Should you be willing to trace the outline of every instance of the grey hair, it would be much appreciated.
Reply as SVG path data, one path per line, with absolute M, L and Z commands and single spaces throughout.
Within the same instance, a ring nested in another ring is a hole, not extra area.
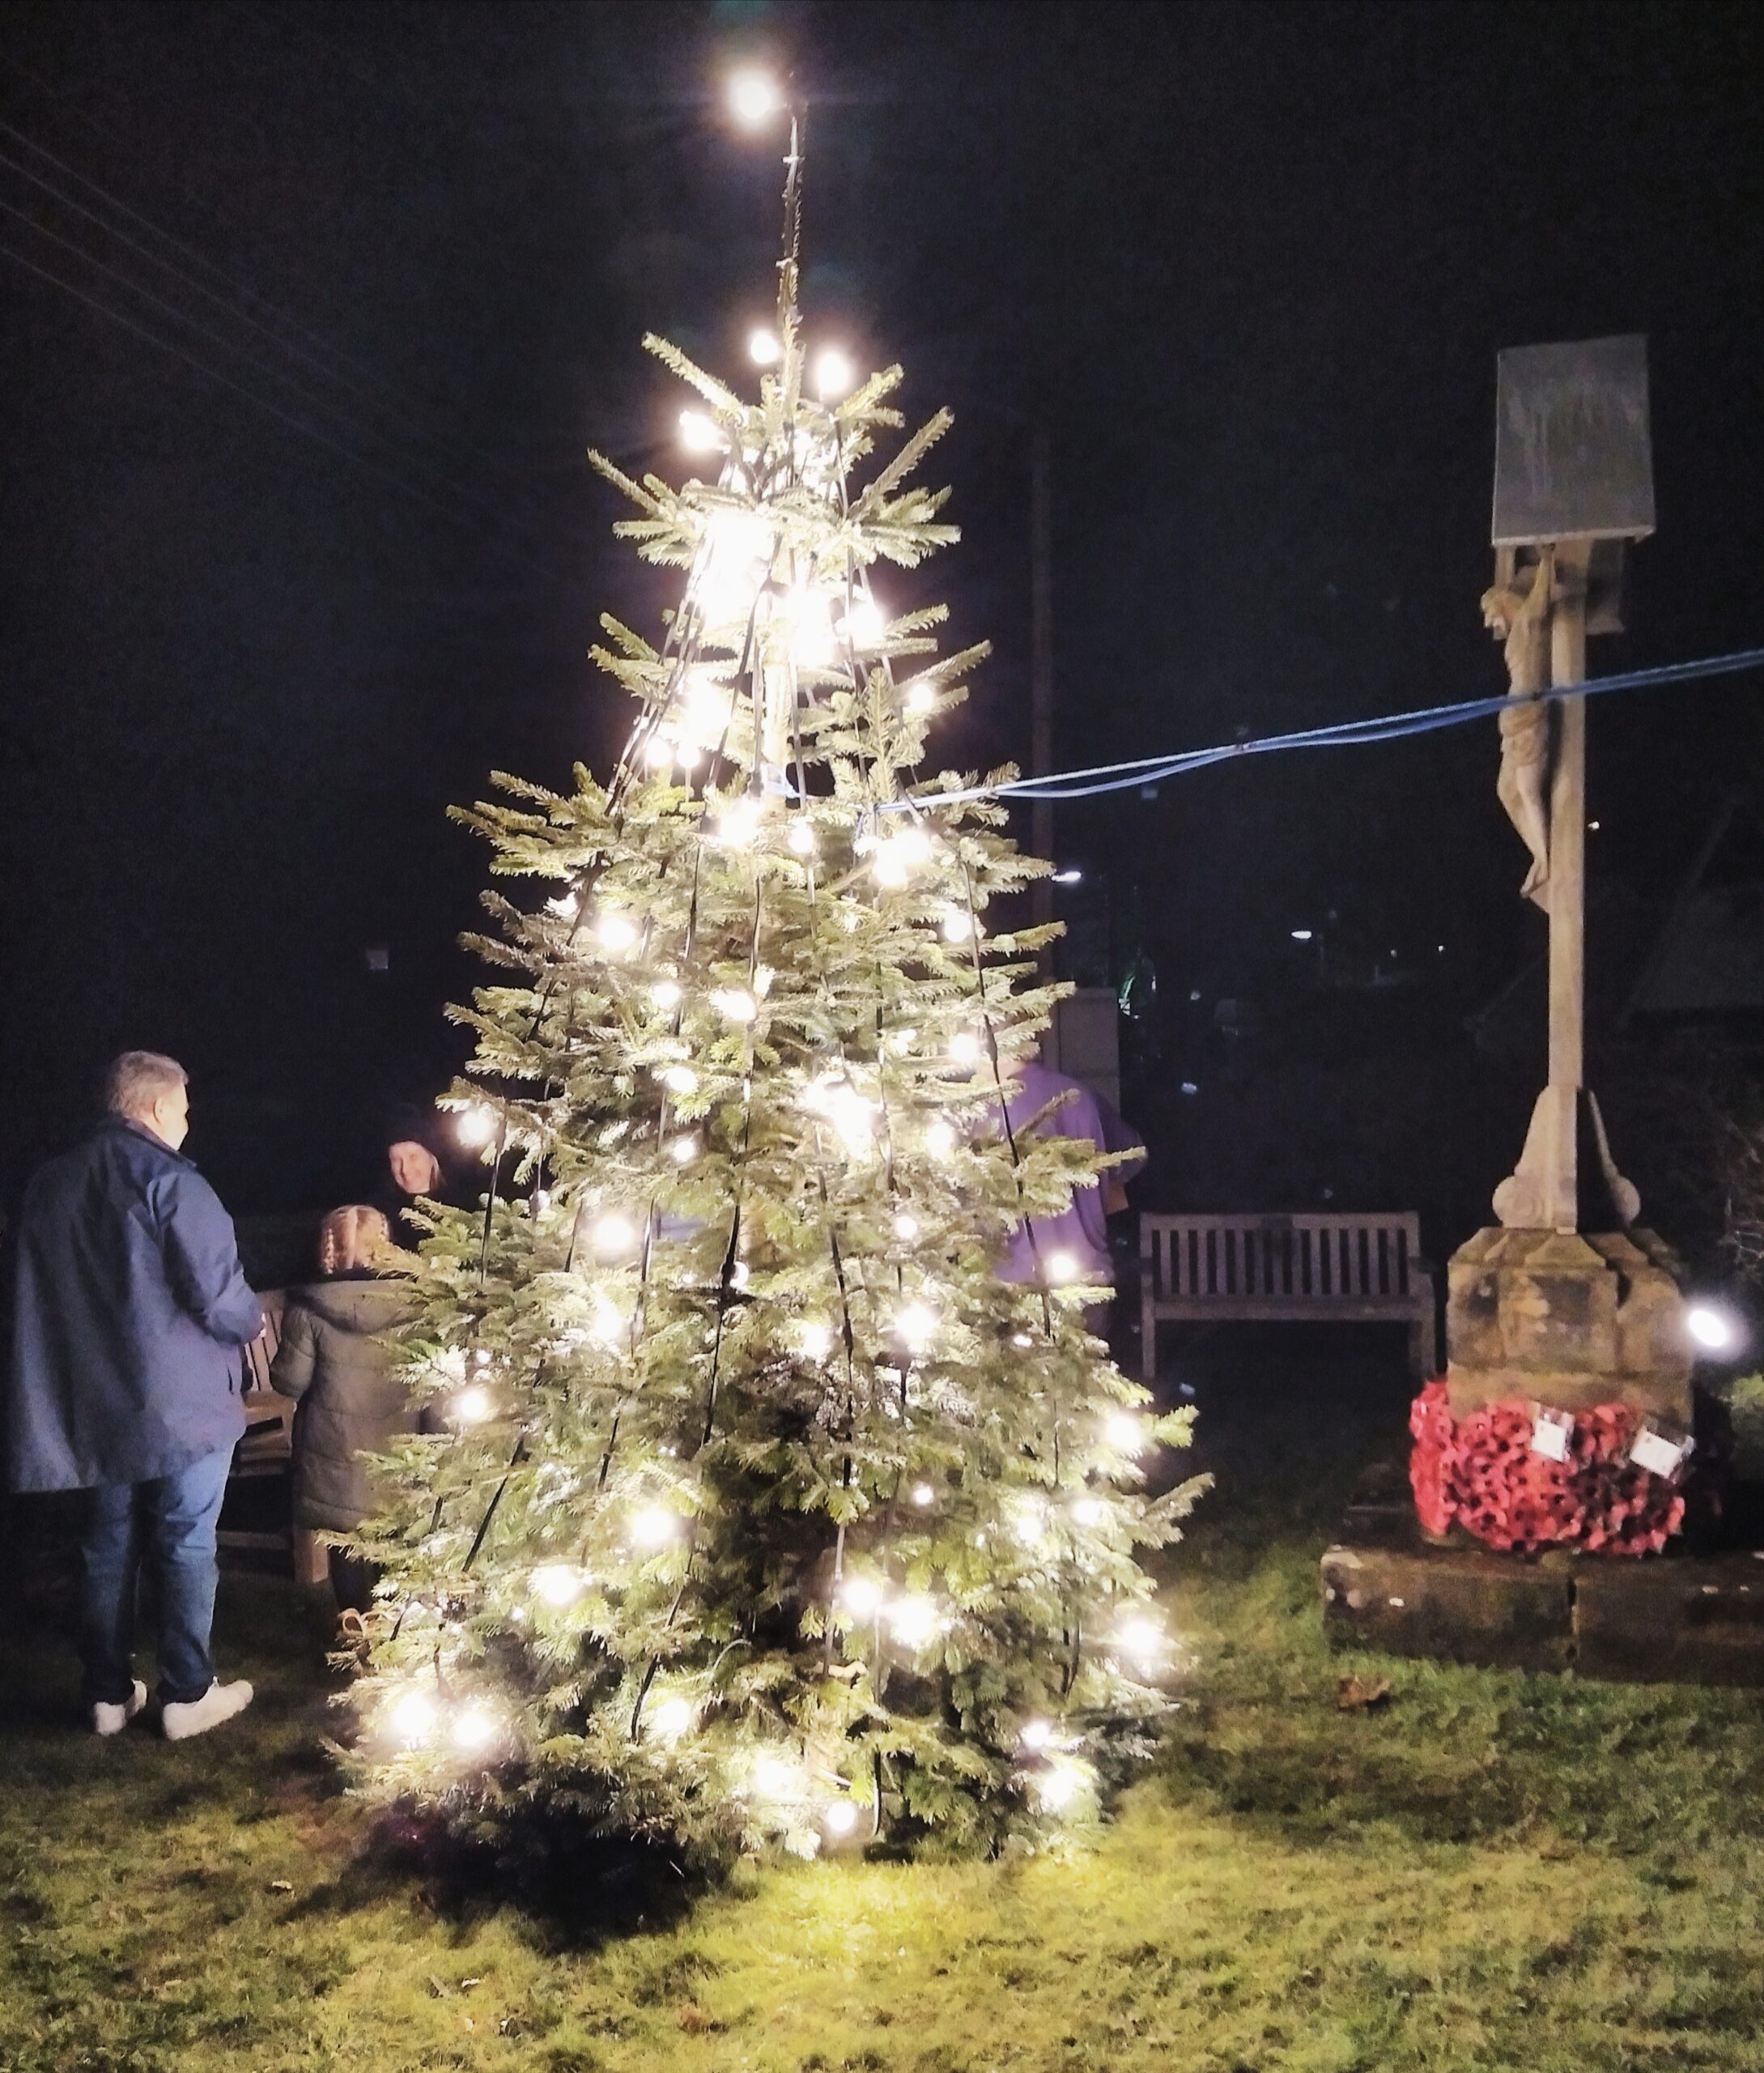
M 108 1113 L 138 1118 L 149 1113 L 157 1099 L 188 1083 L 188 1075 L 182 1066 L 168 1056 L 145 1050 L 130 1050 L 120 1054 L 109 1066 L 105 1081 L 105 1104 Z

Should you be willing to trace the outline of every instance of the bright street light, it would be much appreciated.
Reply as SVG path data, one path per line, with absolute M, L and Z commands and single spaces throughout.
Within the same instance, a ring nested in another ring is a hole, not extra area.
M 1741 1337 L 1735 1319 L 1728 1311 L 1707 1302 L 1697 1302 L 1690 1306 L 1686 1314 L 1686 1327 L 1691 1339 L 1699 1347 L 1711 1353 L 1721 1354 L 1734 1350 Z

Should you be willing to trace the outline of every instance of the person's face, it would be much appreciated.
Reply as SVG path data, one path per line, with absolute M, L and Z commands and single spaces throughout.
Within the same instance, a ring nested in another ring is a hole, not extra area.
M 401 1192 L 410 1195 L 433 1194 L 440 1185 L 440 1174 L 438 1160 L 427 1147 L 414 1141 L 403 1140 L 389 1147 L 389 1163 L 392 1180 Z
M 149 1128 L 172 1150 L 178 1150 L 188 1134 L 189 1105 L 187 1086 L 181 1085 L 155 1097 L 147 1117 Z

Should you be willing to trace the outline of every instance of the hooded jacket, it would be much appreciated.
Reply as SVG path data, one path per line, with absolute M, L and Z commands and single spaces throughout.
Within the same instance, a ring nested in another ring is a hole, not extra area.
M 15 1492 L 61 1490 L 157 1479 L 236 1444 L 244 1426 L 239 1392 L 240 1350 L 262 1330 L 262 1312 L 243 1276 L 232 1220 L 193 1163 L 139 1124 L 113 1115 L 101 1122 L 82 1144 L 42 1166 L 28 1184 L 19 1221 L 12 1375 L 4 1407 L 6 1482 Z
M 393 1435 L 419 1430 L 418 1410 L 395 1369 L 391 1348 L 379 1335 L 406 1320 L 413 1310 L 410 1291 L 397 1281 L 345 1275 L 288 1292 L 280 1343 L 270 1369 L 272 1387 L 297 1403 L 293 1432 L 293 1494 L 295 1520 L 306 1528 L 349 1532 L 374 1508 L 375 1492 L 360 1454 L 382 1453 Z

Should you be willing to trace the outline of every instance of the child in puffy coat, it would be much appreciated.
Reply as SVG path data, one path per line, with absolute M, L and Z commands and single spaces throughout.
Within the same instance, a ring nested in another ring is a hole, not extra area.
M 419 1430 L 419 1413 L 395 1368 L 391 1349 L 381 1336 L 413 1313 L 410 1290 L 389 1275 L 399 1259 L 385 1216 L 376 1209 L 359 1205 L 338 1208 L 324 1219 L 319 1241 L 319 1280 L 288 1292 L 280 1343 L 270 1369 L 272 1387 L 296 1402 L 292 1441 L 293 1500 L 295 1524 L 310 1530 L 350 1532 L 374 1508 L 375 1494 L 360 1455 L 382 1453 L 394 1435 Z M 370 1606 L 376 1573 L 372 1565 L 334 1547 L 329 1550 L 330 1580 L 340 1609 L 364 1612 Z

